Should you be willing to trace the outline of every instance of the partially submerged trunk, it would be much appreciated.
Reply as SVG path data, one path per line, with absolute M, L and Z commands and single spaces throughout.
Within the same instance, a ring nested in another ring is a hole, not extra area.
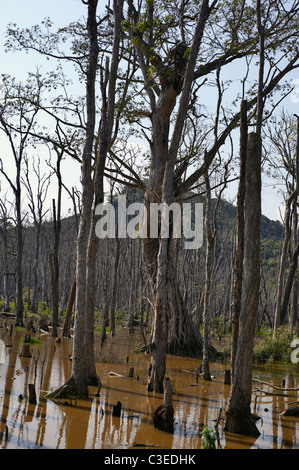
M 93 192 L 93 188 L 91 174 L 95 124 L 95 83 L 99 51 L 97 39 L 97 0 L 89 0 L 88 5 L 88 23 L 87 21 L 90 42 L 89 59 L 86 81 L 87 117 L 85 145 L 83 151 L 81 172 L 82 178 L 82 203 L 80 221 L 77 239 L 76 293 L 73 348 L 72 375 L 65 385 L 64 385 L 48 396 L 53 398 L 76 396 L 83 398 L 88 398 L 88 371 L 86 365 L 86 344 L 85 340 L 86 326 L 86 274 L 87 246 L 91 220 Z
M 154 415 L 154 425 L 156 428 L 165 432 L 173 433 L 174 427 L 174 411 L 172 401 L 172 385 L 170 380 L 167 377 L 164 383 L 164 392 L 163 403 L 155 410 Z
M 234 365 L 234 370 L 231 395 L 229 401 L 225 431 L 243 434 L 260 434 L 251 415 L 250 407 L 251 403 L 253 350 L 258 310 L 260 277 L 260 230 L 261 208 L 261 139 L 258 134 L 250 133 L 248 140 L 246 170 L 247 174 L 244 213 L 245 224 L 244 231 L 244 254 L 242 300 L 239 322 L 239 333 Z
M 21 197 L 20 174 L 20 168 L 18 165 L 17 170 L 17 183 L 15 193 L 16 204 L 17 224 L 17 246 L 16 269 L 16 279 L 15 302 L 15 313 L 16 317 L 15 326 L 23 326 L 23 230 L 21 208 Z

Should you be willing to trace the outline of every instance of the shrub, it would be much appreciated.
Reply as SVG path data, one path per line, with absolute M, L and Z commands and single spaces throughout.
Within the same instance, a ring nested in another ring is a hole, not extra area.
M 202 441 L 201 448 L 204 449 L 216 449 L 216 433 L 214 430 L 208 429 L 207 425 L 202 432 Z
M 254 362 L 266 363 L 270 363 L 274 361 L 278 361 L 289 362 L 290 360 L 292 350 L 291 347 L 291 342 L 290 338 L 289 329 L 284 327 L 280 327 L 276 332 L 275 337 L 270 336 L 265 338 L 258 343 L 254 348 Z

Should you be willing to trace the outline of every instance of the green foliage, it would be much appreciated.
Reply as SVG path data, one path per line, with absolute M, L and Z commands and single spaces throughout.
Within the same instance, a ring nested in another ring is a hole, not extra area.
M 204 449 L 216 449 L 216 433 L 214 430 L 208 429 L 207 425 L 202 432 L 202 439 L 201 448 Z
M 30 336 L 30 341 L 29 339 L 30 344 L 41 344 L 43 341 L 40 339 L 33 337 Z M 20 342 L 22 343 L 24 342 L 24 338 L 21 338 Z
M 291 353 L 292 351 L 291 346 L 290 333 L 288 328 L 284 327 L 281 327 L 277 329 L 274 339 L 273 337 L 271 331 L 269 335 L 257 343 L 254 349 L 254 362 L 265 363 L 271 363 L 277 361 L 290 362 Z

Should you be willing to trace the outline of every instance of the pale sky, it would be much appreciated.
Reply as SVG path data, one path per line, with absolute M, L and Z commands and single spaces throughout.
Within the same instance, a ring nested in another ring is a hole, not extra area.
M 21 80 L 26 78 L 27 73 L 42 65 L 41 71 L 46 71 L 50 64 L 36 54 L 32 53 L 28 54 L 24 53 L 5 53 L 3 46 L 5 39 L 5 33 L 7 24 L 11 22 L 15 23 L 20 27 L 29 27 L 42 21 L 45 17 L 49 17 L 53 22 L 54 26 L 65 26 L 71 22 L 80 18 L 86 17 L 87 7 L 79 0 L 9 0 L 0 0 L 1 13 L 0 18 L 0 74 L 7 73 Z M 281 207 L 281 196 L 277 196 L 277 188 L 273 189 L 268 182 L 263 187 L 262 208 L 263 214 L 270 218 L 275 220 L 280 218 L 279 211 L 279 207 Z M 73 184 L 80 188 L 79 178 L 80 174 L 79 164 L 71 161 L 65 161 L 62 169 L 65 173 L 66 183 L 70 188 Z M 299 98 L 298 100 L 287 97 L 282 105 L 291 113 L 295 113 L 299 114 Z M 227 194 L 229 199 L 233 198 L 237 191 L 235 183 Z M 5 163 L 4 147 L 0 145 L 0 156 Z M 289 77 L 290 81 L 299 79 L 299 72 Z M 100 8 L 104 10 L 105 0 L 100 0 L 99 4 Z M 68 202 L 66 202 L 64 215 L 67 215 Z M 49 195 L 49 201 L 55 194 L 55 187 L 53 193 Z

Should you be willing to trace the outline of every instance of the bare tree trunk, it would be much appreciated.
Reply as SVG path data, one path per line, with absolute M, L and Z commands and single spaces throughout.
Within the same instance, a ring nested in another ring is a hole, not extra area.
M 294 193 L 287 199 L 286 204 L 284 222 L 284 237 L 282 249 L 281 253 L 279 271 L 277 288 L 276 303 L 274 321 L 273 337 L 277 329 L 281 323 L 281 313 L 283 293 L 284 292 L 285 276 L 286 265 L 288 248 L 290 240 L 291 228 L 290 223 L 290 219 L 291 203 L 294 197 Z
M 298 305 L 299 283 L 299 279 L 295 276 L 292 293 L 292 308 L 290 322 L 291 337 L 292 337 L 294 328 L 295 327 L 298 316 Z M 294 214 L 293 231 L 294 229 L 293 238 L 294 246 L 298 246 L 298 215 L 295 207 L 294 209 Z M 299 132 L 299 125 L 298 127 L 298 134 Z M 299 182 L 297 179 L 298 183 L 297 183 L 299 187 Z M 298 145 L 299 147 L 299 143 L 298 141 Z
M 118 264 L 119 266 L 120 251 L 120 241 L 118 235 L 118 227 L 116 224 L 116 235 L 115 244 L 116 242 L 115 254 L 113 270 L 112 289 L 111 300 L 110 323 L 110 332 L 111 336 L 115 336 L 115 327 L 116 305 L 117 284 Z
M 35 252 L 33 265 L 32 282 L 32 296 L 31 301 L 30 308 L 33 313 L 37 313 L 37 303 L 38 281 L 38 267 L 40 251 L 40 235 L 41 227 L 39 223 L 38 223 L 36 224 L 35 225 L 36 229 L 35 244 Z
M 110 70 L 108 56 L 106 59 L 106 66 L 104 74 L 101 75 L 101 92 L 102 98 L 101 119 L 99 128 L 98 143 L 96 150 L 96 159 L 95 172 L 93 184 L 93 198 L 91 210 L 92 215 L 87 248 L 86 282 L 86 331 L 85 338 L 86 352 L 85 363 L 89 382 L 94 384 L 98 379 L 96 373 L 94 353 L 94 312 L 95 296 L 96 274 L 96 257 L 98 245 L 98 238 L 95 232 L 96 218 L 95 212 L 98 205 L 104 202 L 104 174 L 107 155 L 112 143 L 112 134 L 114 122 L 114 117 L 116 90 L 117 74 L 120 56 L 121 22 L 123 18 L 123 0 L 113 0 L 113 11 L 114 25 L 111 64 Z
M 23 326 L 23 228 L 21 210 L 21 188 L 20 181 L 21 161 L 18 161 L 17 170 L 16 187 L 15 191 L 16 207 L 17 229 L 17 246 L 16 269 L 16 287 L 15 308 L 16 320 L 15 322 L 16 326 Z
M 174 411 L 172 401 L 172 385 L 170 380 L 167 377 L 164 383 L 164 391 L 163 404 L 156 409 L 154 413 L 154 426 L 158 429 L 167 432 L 172 433 L 174 428 Z
M 67 305 L 66 311 L 64 324 L 62 334 L 63 337 L 70 337 L 70 323 L 74 304 L 76 295 L 76 276 L 74 276 L 70 293 Z
M 298 318 L 298 308 L 299 286 L 299 281 L 298 277 L 295 277 L 293 288 L 292 311 L 291 319 L 290 323 L 291 335 L 292 336 L 295 325 Z M 299 116 L 296 114 L 297 122 L 297 131 L 296 152 L 295 175 L 295 181 L 297 192 L 297 200 L 299 193 Z M 298 218 L 298 213 L 296 209 L 296 205 L 294 203 L 293 218 L 293 242 L 296 247 L 299 241 L 298 238 L 299 233 Z M 298 205 L 298 199 L 297 202 Z
M 283 254 L 287 255 L 287 250 L 291 240 L 291 230 L 293 224 L 293 234 L 294 246 L 293 251 L 290 256 L 290 265 L 288 274 L 286 279 L 283 293 L 281 292 L 283 287 L 279 285 L 279 291 L 275 314 L 275 331 L 278 326 L 284 323 L 286 319 L 290 296 L 297 268 L 299 252 L 299 244 L 297 239 L 298 221 L 297 209 L 299 188 L 299 181 L 298 183 L 299 175 L 299 117 L 297 117 L 297 135 L 296 152 L 294 166 L 294 181 L 295 189 L 287 201 L 287 207 L 285 223 L 285 238 L 283 248 Z M 291 204 L 293 207 L 293 222 L 291 225 L 291 219 L 290 215 L 291 209 Z
M 243 272 L 242 303 L 239 322 L 239 334 L 234 364 L 234 369 L 232 389 L 227 411 L 227 417 L 225 429 L 230 432 L 245 434 L 260 434 L 251 416 L 250 406 L 251 402 L 252 378 L 252 364 L 254 340 L 258 310 L 260 277 L 260 228 L 261 206 L 261 140 L 259 135 L 251 132 L 248 139 L 248 148 L 246 168 L 246 187 L 244 213 L 245 224 L 244 231 L 244 261 Z
M 110 239 L 106 238 L 106 253 L 105 260 L 103 263 L 104 266 L 103 273 L 104 271 L 103 289 L 102 314 L 102 318 L 101 337 L 101 344 L 105 341 L 107 336 L 106 334 L 107 320 L 109 315 L 108 308 L 108 289 L 109 257 L 110 247 L 109 240 Z
M 59 307 L 59 247 L 60 243 L 61 223 L 61 208 L 62 186 L 61 166 L 61 162 L 63 157 L 64 149 L 57 150 L 57 159 L 55 171 L 57 177 L 58 187 L 57 207 L 54 198 L 53 201 L 53 218 L 54 240 L 53 249 L 50 255 L 51 286 L 52 300 L 52 336 L 55 337 L 57 336 L 58 321 Z
M 213 269 L 213 261 L 214 239 L 212 231 L 211 216 L 212 218 L 211 209 L 211 192 L 208 171 L 208 167 L 206 167 L 205 172 L 206 194 L 206 209 L 205 222 L 206 244 L 205 278 L 204 304 L 203 317 L 203 347 L 202 370 L 204 380 L 211 381 L 211 378 L 209 364 L 209 335 L 210 313 L 211 281 Z
M 88 396 L 88 388 L 89 370 L 86 363 L 86 347 L 85 336 L 87 327 L 86 322 L 86 276 L 87 250 L 88 238 L 91 222 L 93 187 L 91 175 L 96 112 L 95 107 L 95 84 L 98 61 L 98 54 L 99 50 L 98 43 L 97 14 L 97 0 L 88 0 L 88 18 L 87 22 L 89 38 L 89 59 L 86 82 L 87 118 L 85 142 L 82 159 L 81 176 L 82 174 L 82 203 L 80 221 L 77 239 L 77 259 L 76 282 L 76 306 L 74 328 L 72 372 L 72 376 L 61 388 L 54 392 L 51 396 L 58 397 L 68 396 L 74 394 L 83 398 Z
M 241 309 L 239 323 L 239 334 L 234 364 L 233 382 L 227 410 L 227 417 L 225 427 L 226 431 L 237 433 L 259 435 L 259 431 L 252 417 L 250 407 L 251 403 L 253 351 L 257 323 L 259 300 L 260 276 L 260 249 L 261 203 L 261 166 L 262 144 L 261 134 L 263 110 L 264 40 L 264 27 L 261 21 L 261 1 L 257 0 L 256 7 L 256 18 L 259 37 L 259 64 L 256 133 L 249 134 L 247 145 L 246 172 L 246 179 L 244 205 L 244 253 Z
M 58 260 L 59 252 L 59 243 L 61 226 L 60 213 L 60 199 L 58 202 L 58 212 L 56 212 L 56 206 L 54 198 L 53 200 L 53 215 L 54 237 L 54 243 L 53 250 L 49 254 L 50 281 L 51 287 L 51 306 L 52 314 L 51 312 L 52 326 L 52 336 L 57 337 L 58 320 L 59 304 L 59 264 Z
M 286 320 L 289 302 L 290 297 L 296 272 L 297 271 L 299 251 L 299 243 L 297 243 L 297 245 L 294 250 L 292 254 L 289 271 L 288 274 L 286 281 L 283 297 L 281 305 L 280 316 L 280 324 L 283 324 Z
M 8 216 L 5 201 L 0 200 L 0 204 L 2 224 L 1 231 L 2 242 L 3 264 L 3 269 L 4 295 L 5 302 L 4 311 L 9 312 L 10 311 L 9 298 L 9 277 L 8 246 Z
M 234 363 L 237 345 L 239 330 L 239 319 L 241 306 L 242 286 L 242 273 L 244 245 L 244 201 L 245 191 L 246 169 L 247 136 L 248 132 L 247 127 L 247 117 L 246 102 L 244 99 L 241 104 L 240 127 L 240 176 L 237 200 L 237 229 L 235 253 L 234 266 L 233 300 L 232 303 L 232 333 L 231 356 L 231 381 L 233 381 L 234 369 Z

